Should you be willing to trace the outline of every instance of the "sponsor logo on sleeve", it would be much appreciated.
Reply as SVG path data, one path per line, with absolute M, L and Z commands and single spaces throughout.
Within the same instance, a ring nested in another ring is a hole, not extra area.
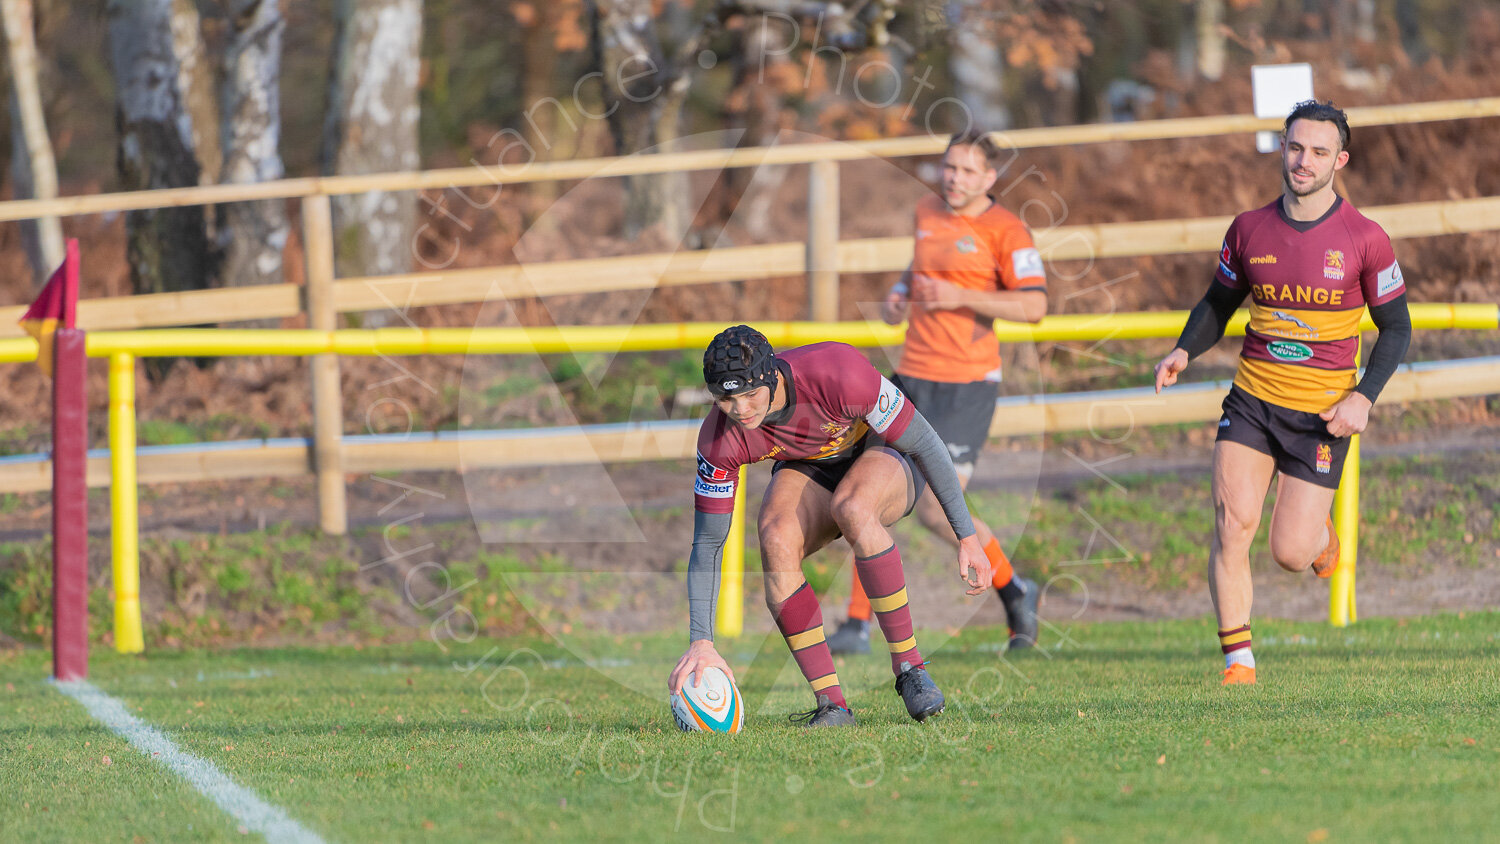
M 700 477 L 695 482 L 694 491 L 696 495 L 708 498 L 728 499 L 734 496 L 735 484 L 730 482 L 722 483 L 711 483 Z
M 1377 297 L 1383 297 L 1404 287 L 1404 279 L 1398 262 L 1394 262 L 1379 273 L 1377 281 Z
M 1219 261 L 1219 271 L 1227 278 L 1232 281 L 1237 281 L 1237 274 L 1230 267 L 1230 263 L 1232 259 L 1231 252 L 1226 240 L 1223 244 L 1221 249 Z
M 877 398 L 875 409 L 865 416 L 866 423 L 877 433 L 883 434 L 887 431 L 904 405 L 906 400 L 904 394 L 887 379 L 882 376 L 880 393 Z
M 1044 275 L 1043 261 L 1038 249 L 1034 248 L 1021 249 L 1014 251 L 1011 256 L 1014 274 L 1017 279 L 1042 276 Z
M 726 470 L 715 466 L 708 462 L 700 452 L 697 456 L 698 474 L 701 478 L 709 481 L 722 482 L 729 479 L 730 473 Z

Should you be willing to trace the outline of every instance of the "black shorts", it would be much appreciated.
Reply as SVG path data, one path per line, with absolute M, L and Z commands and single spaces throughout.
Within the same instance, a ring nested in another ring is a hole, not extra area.
M 999 384 L 993 381 L 962 382 L 958 383 L 936 382 L 893 374 L 890 380 L 906 395 L 947 446 L 955 467 L 961 475 L 971 473 L 978 456 L 986 442 L 995 411 Z
M 1293 410 L 1266 402 L 1234 385 L 1224 400 L 1216 440 L 1238 443 L 1273 457 L 1277 471 L 1324 488 L 1337 489 L 1350 442 L 1349 437 L 1335 437 L 1328 432 L 1325 421 L 1316 413 Z
M 857 458 L 869 448 L 880 447 L 890 448 L 881 437 L 870 432 L 850 449 L 847 458 L 835 461 L 803 461 L 797 460 L 775 461 L 772 470 L 773 476 L 781 470 L 792 470 L 806 475 L 816 483 L 831 493 L 835 490 Z M 890 449 L 899 457 L 912 480 L 912 491 L 902 517 L 910 514 L 925 487 L 925 478 L 907 454 Z

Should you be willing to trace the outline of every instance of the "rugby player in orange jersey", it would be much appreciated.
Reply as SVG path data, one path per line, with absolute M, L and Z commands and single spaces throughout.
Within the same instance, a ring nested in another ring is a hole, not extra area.
M 941 503 L 957 546 L 958 574 L 974 596 L 989 589 L 990 567 L 977 540 L 955 471 L 941 440 L 911 402 L 856 349 L 841 343 L 819 343 L 776 354 L 763 334 L 741 324 L 720 332 L 704 353 L 704 380 L 716 400 L 699 431 L 693 543 L 688 568 L 690 645 L 669 676 L 668 689 L 678 694 L 689 675 L 714 666 L 734 676 L 713 645 L 712 630 L 722 549 L 729 531 L 740 467 L 765 460 L 774 460 L 772 480 L 764 496 L 758 522 L 767 606 L 815 697 L 815 708 L 794 718 L 812 727 L 854 725 L 826 642 L 818 598 L 803 577 L 801 561 L 842 534 L 854 549 L 859 569 L 875 595 L 880 625 L 888 641 L 895 686 L 910 716 L 919 721 L 944 710 L 944 697 L 925 669 L 913 629 L 901 555 L 887 528 L 910 511 L 925 485 L 930 485 Z
M 1364 431 L 1373 402 L 1406 353 L 1411 333 L 1404 281 L 1387 234 L 1334 191 L 1333 176 L 1349 162 L 1349 129 L 1345 114 L 1330 103 L 1307 101 L 1296 105 L 1285 122 L 1282 138 L 1282 194 L 1272 204 L 1238 215 L 1228 230 L 1209 291 L 1191 313 L 1175 348 L 1155 366 L 1156 391 L 1173 384 L 1191 359 L 1215 345 L 1231 316 L 1248 294 L 1250 321 L 1233 387 L 1224 401 L 1213 458 L 1214 535 L 1209 556 L 1209 584 L 1225 660 L 1223 685 L 1256 683 L 1249 624 L 1253 590 L 1248 556 L 1273 474 L 1279 480 L 1269 533 L 1270 552 L 1280 566 L 1295 573 L 1310 568 L 1321 578 L 1331 577 L 1339 562 L 1339 542 L 1328 516 L 1352 434 Z M 1379 332 L 1363 378 L 1356 378 L 1359 324 L 1366 305 Z
M 1001 358 L 992 320 L 1035 323 L 1045 316 L 1048 304 L 1042 259 L 1023 221 L 994 202 L 988 194 L 997 182 L 996 147 L 984 132 L 972 131 L 953 136 L 944 155 L 939 196 L 923 198 L 916 209 L 914 259 L 883 304 L 882 317 L 892 325 L 910 317 L 903 354 L 892 380 L 922 412 L 948 448 L 962 485 L 966 488 L 989 432 L 1001 377 Z M 1030 647 L 1037 640 L 1039 587 L 1016 573 L 990 528 L 976 516 L 973 523 L 993 569 L 992 583 L 1006 611 L 1012 649 Z M 856 566 L 847 620 L 828 638 L 833 653 L 867 653 L 871 606 Z M 930 532 L 951 544 L 953 540 L 937 500 L 928 493 L 917 505 L 918 519 Z

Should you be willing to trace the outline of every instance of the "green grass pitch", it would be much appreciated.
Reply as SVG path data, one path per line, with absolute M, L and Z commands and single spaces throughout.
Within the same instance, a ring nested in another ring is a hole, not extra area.
M 96 650 L 90 679 L 144 720 L 329 841 L 752 839 L 1131 841 L 1295 841 L 1494 840 L 1500 826 L 1500 614 L 1367 620 L 1347 629 L 1264 620 L 1254 624 L 1261 686 L 1219 688 L 1220 659 L 1211 621 L 1070 625 L 1049 634 L 1050 648 L 1008 660 L 999 655 L 1000 630 L 969 629 L 930 655 L 932 673 L 949 697 L 949 712 L 921 726 L 906 718 L 881 655 L 839 661 L 860 725 L 848 730 L 807 731 L 788 725 L 785 716 L 811 701 L 778 639 L 724 642 L 747 700 L 746 730 L 738 737 L 677 733 L 661 686 L 682 642 L 680 635 L 579 640 L 572 646 L 521 640 L 361 649 L 157 652 L 135 659 Z M 161 765 L 141 755 L 46 683 L 47 654 L 32 650 L 0 657 L 0 840 L 243 841 L 234 821 Z

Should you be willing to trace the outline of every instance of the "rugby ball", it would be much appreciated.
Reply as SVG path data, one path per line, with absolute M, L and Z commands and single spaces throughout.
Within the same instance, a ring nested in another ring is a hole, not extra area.
M 743 703 L 739 690 L 720 668 L 710 667 L 703 670 L 702 684 L 695 686 L 696 674 L 690 674 L 680 694 L 670 694 L 669 702 L 676 725 L 685 732 L 703 731 L 735 734 L 743 728 Z

